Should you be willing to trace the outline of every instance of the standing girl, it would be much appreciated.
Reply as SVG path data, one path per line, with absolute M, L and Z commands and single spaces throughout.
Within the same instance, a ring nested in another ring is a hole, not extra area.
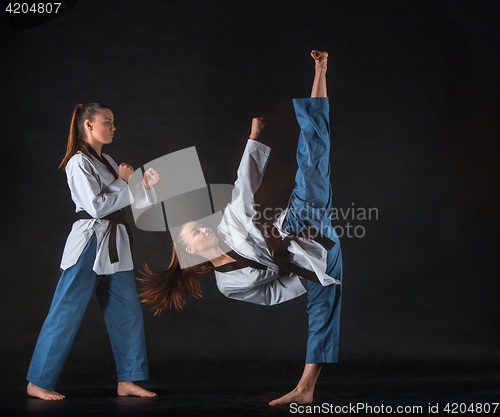
M 45 400 L 60 400 L 66 398 L 54 389 L 75 338 L 91 296 L 96 292 L 110 338 L 118 376 L 117 395 L 124 396 L 132 395 L 149 397 L 157 395 L 131 382 L 148 379 L 148 371 L 142 311 L 135 284 L 129 233 L 122 209 L 131 204 L 136 208 L 146 207 L 156 202 L 156 196 L 152 187 L 159 179 L 157 172 L 149 169 L 144 175 L 144 181 L 136 185 L 130 194 L 127 183 L 134 169 L 123 162 L 119 167 L 111 157 L 101 152 L 102 146 L 112 142 L 115 130 L 113 114 L 107 106 L 97 103 L 90 103 L 74 108 L 66 154 L 59 168 L 65 168 L 68 184 L 80 219 L 75 222 L 67 239 L 60 267 L 62 273 L 53 298 L 50 310 L 39 335 L 28 372 L 28 394 Z

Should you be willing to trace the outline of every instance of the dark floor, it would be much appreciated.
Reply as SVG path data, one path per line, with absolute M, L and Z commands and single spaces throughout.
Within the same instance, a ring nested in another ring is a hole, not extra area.
M 68 396 L 65 401 L 49 402 L 27 397 L 23 388 L 4 392 L 0 407 L 0 415 L 5 416 L 154 416 L 158 415 L 181 416 L 261 416 L 273 416 L 314 413 L 338 414 L 338 406 L 351 407 L 351 415 L 355 407 L 358 414 L 367 414 L 361 407 L 373 406 L 371 414 L 382 414 L 380 407 L 392 407 L 392 413 L 398 413 L 397 406 L 407 407 L 401 414 L 410 414 L 408 407 L 421 406 L 422 411 L 416 410 L 412 414 L 426 414 L 429 407 L 438 405 L 438 415 L 455 414 L 451 412 L 455 406 L 457 414 L 465 414 L 458 408 L 473 405 L 477 411 L 480 404 L 490 403 L 490 414 L 494 414 L 496 403 L 500 402 L 500 373 L 496 370 L 482 370 L 478 372 L 453 371 L 448 369 L 438 373 L 415 372 L 384 375 L 374 372 L 354 372 L 350 375 L 328 373 L 320 377 L 313 405 L 324 408 L 298 410 L 289 406 L 269 407 L 266 403 L 293 388 L 292 378 L 285 376 L 281 382 L 278 378 L 260 378 L 256 375 L 245 377 L 245 382 L 234 376 L 225 380 L 220 376 L 215 384 L 206 379 L 175 384 L 169 381 L 164 384 L 144 383 L 142 385 L 157 392 L 159 397 L 151 399 L 116 397 L 114 385 L 96 386 L 85 384 L 58 386 L 58 390 Z M 451 408 L 448 413 L 445 408 L 448 403 Z M 495 414 L 500 414 L 499 406 Z

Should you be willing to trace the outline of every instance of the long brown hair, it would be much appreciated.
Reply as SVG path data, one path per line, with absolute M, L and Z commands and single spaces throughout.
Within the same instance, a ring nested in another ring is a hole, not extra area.
M 201 287 L 201 276 L 206 273 L 214 269 L 213 264 L 200 256 L 197 264 L 189 267 L 181 268 L 179 258 L 190 258 L 190 262 L 195 255 L 189 254 L 185 251 L 187 246 L 181 237 L 179 232 L 174 238 L 176 245 L 172 245 L 172 256 L 170 264 L 167 270 L 163 271 L 152 271 L 146 264 L 142 273 L 143 277 L 137 279 L 144 284 L 140 294 L 141 301 L 146 304 L 151 304 L 155 315 L 159 315 L 164 308 L 168 307 L 174 307 L 178 312 L 185 306 L 188 296 L 193 296 L 198 299 L 202 298 Z
M 73 155 L 80 151 L 90 158 L 89 146 L 86 140 L 86 135 L 84 125 L 85 121 L 88 120 L 93 121 L 98 113 L 99 114 L 101 109 L 109 109 L 109 107 L 100 103 L 88 103 L 84 105 L 80 104 L 76 106 L 73 112 L 68 140 L 66 153 L 61 163 L 58 168 L 64 169 Z

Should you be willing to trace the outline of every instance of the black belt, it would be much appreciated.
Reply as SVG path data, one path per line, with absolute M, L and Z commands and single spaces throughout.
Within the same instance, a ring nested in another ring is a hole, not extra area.
M 130 227 L 126 221 L 124 213 L 124 210 L 118 210 L 102 218 L 96 218 L 99 220 L 109 220 L 108 230 L 110 230 L 109 247 L 109 257 L 111 263 L 115 263 L 119 261 L 118 257 L 116 237 L 117 229 L 117 224 L 124 224 L 126 228 L 129 239 L 131 251 L 132 254 L 132 233 Z M 81 211 L 77 213 L 80 219 L 96 219 L 90 215 L 85 211 Z
M 303 221 L 306 227 L 298 231 L 289 233 L 297 237 L 302 237 L 307 239 L 311 239 L 317 242 L 322 245 L 325 249 L 330 250 L 335 246 L 336 242 L 319 233 L 316 227 L 312 226 L 308 221 L 304 220 Z
M 299 276 L 313 282 L 320 283 L 320 282 L 317 276 L 314 272 L 299 266 L 290 262 L 290 257 L 291 253 L 288 251 L 288 247 L 291 240 L 298 237 L 307 238 L 311 238 L 330 250 L 335 246 L 336 242 L 335 242 L 323 235 L 319 234 L 315 228 L 309 225 L 308 228 L 303 229 L 289 233 L 285 238 L 269 239 L 271 246 L 274 250 L 274 260 L 280 271 L 280 276 L 286 276 L 292 274 Z M 271 229 L 271 235 L 274 236 L 274 231 Z M 312 233 L 314 237 L 310 237 Z

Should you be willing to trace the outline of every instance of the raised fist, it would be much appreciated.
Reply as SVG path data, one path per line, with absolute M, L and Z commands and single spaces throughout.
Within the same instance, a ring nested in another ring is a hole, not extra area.
M 266 124 L 267 123 L 264 117 L 256 117 L 258 118 L 253 118 L 252 123 L 250 138 L 251 139 L 256 139 L 259 135 Z

